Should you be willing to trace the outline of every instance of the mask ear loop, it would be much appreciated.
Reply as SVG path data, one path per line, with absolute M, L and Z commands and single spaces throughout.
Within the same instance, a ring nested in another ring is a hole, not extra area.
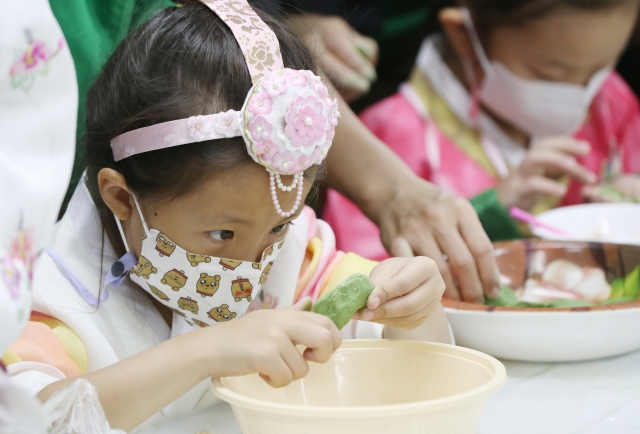
M 462 13 L 464 22 L 468 32 L 475 52 L 477 56 L 480 63 L 485 71 L 489 69 L 491 63 L 488 58 L 482 45 L 478 34 L 472 20 L 470 12 L 467 8 L 462 8 Z
M 137 210 L 142 222 L 145 233 L 149 238 L 150 235 L 150 231 L 147 225 L 143 215 L 141 211 L 141 208 L 135 195 L 132 192 L 132 196 L 136 205 Z
M 118 217 L 114 214 L 114 217 L 122 239 L 127 253 L 131 252 L 122 227 L 121 222 Z
M 473 70 L 472 60 L 466 56 L 462 61 L 464 72 L 470 87 L 471 104 L 469 110 L 469 116 L 475 129 L 479 128 L 480 103 L 480 87 L 475 77 L 475 74 Z
M 115 221 L 119 231 L 125 247 L 127 253 L 131 251 L 128 245 L 122 226 L 120 219 L 114 214 Z M 136 197 L 132 194 L 136 207 L 138 213 L 141 219 L 145 232 L 148 237 L 150 232 L 145 220 L 143 216 L 138 202 Z

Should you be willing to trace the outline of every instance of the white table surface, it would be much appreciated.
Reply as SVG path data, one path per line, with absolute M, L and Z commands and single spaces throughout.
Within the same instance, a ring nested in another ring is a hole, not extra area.
M 555 364 L 538 363 L 505 362 L 509 379 L 503 389 L 489 398 L 478 432 L 480 434 L 625 434 L 640 433 L 640 351 L 621 356 L 588 362 Z M 198 411 L 149 430 L 144 434 L 242 434 L 228 405 L 221 403 L 212 408 Z

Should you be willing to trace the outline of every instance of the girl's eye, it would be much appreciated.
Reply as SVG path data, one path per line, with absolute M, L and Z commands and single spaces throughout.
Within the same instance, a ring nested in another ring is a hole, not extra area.
M 290 223 L 285 223 L 283 224 L 282 224 L 273 228 L 271 232 L 275 234 L 281 233 Z
M 224 230 L 214 230 L 209 232 L 210 237 L 215 240 L 218 241 L 223 241 L 227 240 L 232 239 L 234 235 L 234 231 Z

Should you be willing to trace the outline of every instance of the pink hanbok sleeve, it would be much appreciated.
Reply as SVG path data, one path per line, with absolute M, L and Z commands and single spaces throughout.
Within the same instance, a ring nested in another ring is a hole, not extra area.
M 622 173 L 633 173 L 640 174 L 640 110 L 637 97 L 620 76 L 615 71 L 607 80 L 593 102 L 590 110 L 588 119 L 575 136 L 590 143 L 592 148 L 591 153 L 577 160 L 602 180 L 603 169 L 613 154 L 612 149 L 617 148 L 622 158 Z M 582 184 L 572 181 L 569 185 L 568 192 L 561 205 L 565 206 L 582 203 Z

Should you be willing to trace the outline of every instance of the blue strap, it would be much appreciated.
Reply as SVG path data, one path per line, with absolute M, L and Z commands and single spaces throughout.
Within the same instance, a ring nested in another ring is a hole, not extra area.
M 120 285 L 132 267 L 138 262 L 133 253 L 128 252 L 124 255 L 116 262 L 112 266 L 106 278 L 102 293 L 102 297 L 99 299 L 92 294 L 74 275 L 58 255 L 51 250 L 47 249 L 46 251 L 55 262 L 85 301 L 94 307 L 107 301 L 109 297 L 108 285 L 115 287 Z

